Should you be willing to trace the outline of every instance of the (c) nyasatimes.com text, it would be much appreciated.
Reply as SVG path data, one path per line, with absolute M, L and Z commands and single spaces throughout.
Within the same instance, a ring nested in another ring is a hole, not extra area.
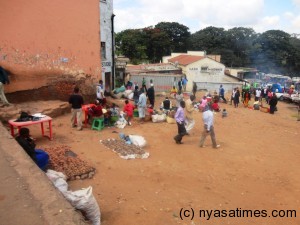
M 182 208 L 181 207 L 179 215 L 180 214 L 181 221 L 182 220 L 188 219 L 193 220 L 195 216 L 201 218 L 208 220 L 215 218 L 224 218 L 228 217 L 235 218 L 252 218 L 256 217 L 256 218 L 260 217 L 263 218 L 267 217 L 278 218 L 296 218 L 297 214 L 296 210 L 291 209 L 285 210 L 277 210 L 275 209 L 270 211 L 266 210 L 252 210 L 239 208 L 227 210 L 222 210 L 214 209 L 210 210 L 200 209 L 195 211 L 193 208 Z

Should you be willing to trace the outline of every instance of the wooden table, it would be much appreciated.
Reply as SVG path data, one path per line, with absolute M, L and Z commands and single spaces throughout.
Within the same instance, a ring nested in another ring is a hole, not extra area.
M 20 133 L 20 131 L 21 127 L 28 126 L 36 124 L 41 124 L 41 131 L 43 136 L 47 137 L 51 140 L 53 140 L 52 133 L 52 118 L 48 116 L 46 116 L 40 119 L 41 120 L 33 121 L 16 122 L 15 123 L 16 119 L 10 120 L 8 122 L 10 125 L 11 130 L 11 134 L 14 138 L 14 128 L 16 127 L 18 129 L 18 133 Z M 45 122 L 48 122 L 49 126 L 49 136 L 45 135 L 44 131 L 44 127 L 43 123 Z

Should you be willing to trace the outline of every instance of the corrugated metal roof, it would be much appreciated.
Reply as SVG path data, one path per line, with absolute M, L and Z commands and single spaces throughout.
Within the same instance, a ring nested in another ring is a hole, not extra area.
M 204 56 L 188 55 L 180 55 L 178 56 L 170 59 L 167 61 L 174 63 L 178 62 L 179 65 L 183 65 L 185 66 L 200 60 L 205 58 Z
M 176 70 L 177 68 L 172 65 L 168 63 L 159 63 L 155 64 L 147 64 L 131 65 L 127 65 L 126 69 L 129 70 L 154 70 L 156 66 L 157 67 L 167 66 L 170 68 L 168 68 L 169 70 L 172 69 Z M 172 68 L 173 67 L 175 68 Z

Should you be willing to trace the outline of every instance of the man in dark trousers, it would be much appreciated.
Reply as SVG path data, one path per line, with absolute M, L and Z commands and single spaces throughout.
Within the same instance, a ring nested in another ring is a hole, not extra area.
M 152 82 L 150 86 L 150 87 L 147 91 L 147 96 L 152 107 L 153 108 L 154 108 L 155 98 L 155 92 L 154 87 Z
M 77 87 L 74 88 L 74 93 L 70 96 L 69 101 L 69 102 L 72 106 L 72 115 L 71 119 L 72 127 L 75 127 L 75 123 L 77 119 L 77 130 L 82 130 L 82 106 L 84 103 L 83 98 L 79 93 L 79 88 Z
M 4 91 L 4 86 L 5 84 L 9 84 L 10 83 L 9 80 L 7 72 L 5 71 L 3 67 L 0 66 L 0 98 L 4 105 L 5 106 L 9 106 L 10 104 L 6 98 Z
M 175 118 L 177 125 L 178 130 L 178 134 L 174 137 L 176 144 L 183 144 L 182 139 L 184 135 L 188 135 L 187 134 L 185 127 L 184 120 L 185 122 L 185 113 L 184 115 L 185 102 L 181 100 L 179 108 L 177 110 L 174 118 Z
M 220 84 L 219 93 L 219 98 L 223 100 L 225 104 L 226 102 L 227 104 L 227 100 L 225 98 L 225 91 L 222 84 L 221 86 Z

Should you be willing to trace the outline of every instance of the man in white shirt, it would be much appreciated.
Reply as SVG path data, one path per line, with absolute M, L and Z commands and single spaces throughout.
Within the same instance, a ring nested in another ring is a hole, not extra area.
M 256 101 L 260 100 L 261 94 L 261 90 L 260 89 L 256 89 L 255 94 L 255 101 Z
M 232 91 L 231 100 L 230 101 L 230 105 L 232 105 L 232 100 L 233 102 L 234 98 L 237 88 L 234 88 Z
M 204 142 L 207 135 L 208 134 L 210 134 L 213 146 L 213 148 L 220 148 L 220 145 L 216 143 L 216 139 L 215 136 L 213 122 L 214 124 L 214 116 L 211 107 L 211 105 L 209 104 L 205 107 L 202 117 L 204 124 L 204 128 L 200 139 L 200 143 L 199 146 L 203 148 L 204 146 Z
M 105 105 L 106 101 L 104 94 L 103 81 L 101 80 L 99 80 L 99 84 L 97 85 L 96 92 L 97 99 L 102 106 Z
M 140 90 L 141 95 L 140 93 L 138 104 L 137 102 L 138 108 L 139 117 L 140 119 L 140 123 L 143 123 L 145 118 L 146 108 L 147 98 L 144 92 L 144 88 L 142 87 Z

